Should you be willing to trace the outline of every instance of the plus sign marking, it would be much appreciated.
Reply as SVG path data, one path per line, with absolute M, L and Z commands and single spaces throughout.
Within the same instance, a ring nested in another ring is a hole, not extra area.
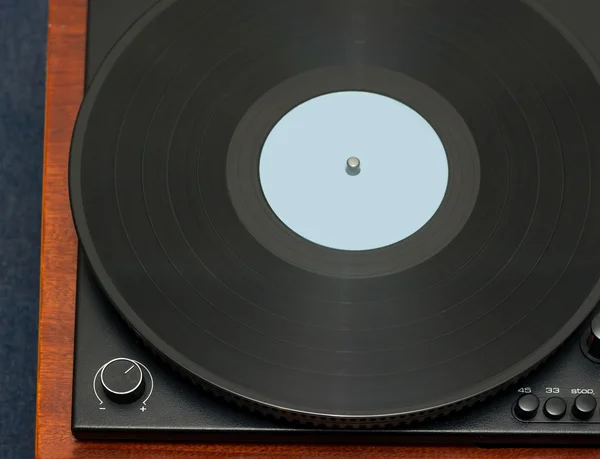
M 144 412 L 148 409 L 144 406 L 142 406 L 140 409 L 140 411 Z

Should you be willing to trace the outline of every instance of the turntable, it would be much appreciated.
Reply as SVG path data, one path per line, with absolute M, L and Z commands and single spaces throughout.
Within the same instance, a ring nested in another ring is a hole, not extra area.
M 485 445 L 600 445 L 600 165 L 600 4 L 592 0 L 521 1 L 517 0 L 315 0 L 282 2 L 275 0 L 90 0 L 85 98 L 73 133 L 70 161 L 70 200 L 80 243 L 77 292 L 72 429 L 78 439 L 164 440 L 237 442 L 454 443 Z

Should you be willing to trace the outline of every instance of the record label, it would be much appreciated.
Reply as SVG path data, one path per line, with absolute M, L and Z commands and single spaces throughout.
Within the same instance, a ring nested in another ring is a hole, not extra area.
M 292 230 L 311 242 L 333 249 L 355 251 L 379 249 L 398 242 L 415 233 L 431 219 L 442 203 L 448 186 L 449 167 L 443 144 L 433 127 L 418 113 L 410 107 L 389 97 L 370 92 L 344 91 L 316 97 L 292 109 L 275 126 L 267 138 L 260 159 L 260 181 L 265 197 L 275 214 Z

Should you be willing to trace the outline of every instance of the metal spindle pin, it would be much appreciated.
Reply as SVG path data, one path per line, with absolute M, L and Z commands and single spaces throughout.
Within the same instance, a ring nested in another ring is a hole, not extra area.
M 346 170 L 347 174 L 351 176 L 355 176 L 359 174 L 361 171 L 360 165 L 361 165 L 359 158 L 355 157 L 350 157 L 347 161 L 346 166 Z

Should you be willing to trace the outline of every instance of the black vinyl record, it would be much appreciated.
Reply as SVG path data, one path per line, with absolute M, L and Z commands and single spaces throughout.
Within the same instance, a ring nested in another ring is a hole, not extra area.
M 88 91 L 76 123 L 71 150 L 70 183 L 72 207 L 79 238 L 103 290 L 125 320 L 157 354 L 199 384 L 242 405 L 285 418 L 333 426 L 367 426 L 396 424 L 447 413 L 482 399 L 518 379 L 552 353 L 589 314 L 599 297 L 600 259 L 600 86 L 572 44 L 531 6 L 516 0 L 165 0 L 158 3 L 125 34 L 106 59 Z M 408 105 L 430 122 L 443 143 L 449 166 L 448 188 L 438 211 L 421 229 L 398 243 L 371 250 L 348 251 L 323 247 L 296 234 L 273 213 L 262 192 L 258 166 L 264 141 L 278 120 L 308 99 L 342 91 L 363 91 L 384 95 Z

